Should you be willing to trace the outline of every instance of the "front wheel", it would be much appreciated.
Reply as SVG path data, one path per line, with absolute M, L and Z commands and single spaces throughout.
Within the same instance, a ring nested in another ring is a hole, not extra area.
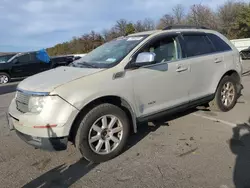
M 209 103 L 210 107 L 212 110 L 226 112 L 232 109 L 235 105 L 237 101 L 238 96 L 237 89 L 237 83 L 236 79 L 232 76 L 225 76 L 220 82 L 216 91 L 214 100 Z
M 116 106 L 111 104 L 101 104 L 88 112 L 83 118 L 78 129 L 76 136 L 75 142 L 76 146 L 87 160 L 98 163 L 106 161 L 111 159 L 119 155 L 122 151 L 127 141 L 129 134 L 129 123 L 128 118 L 126 114 L 123 110 Z
M 10 76 L 6 73 L 1 73 L 0 71 L 0 84 L 7 84 L 10 80 Z

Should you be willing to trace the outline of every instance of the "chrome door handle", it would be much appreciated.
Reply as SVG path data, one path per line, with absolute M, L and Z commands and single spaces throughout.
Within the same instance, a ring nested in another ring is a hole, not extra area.
M 178 66 L 176 70 L 176 72 L 180 72 L 187 71 L 189 69 L 186 67 Z
M 221 63 L 222 61 L 222 59 L 216 58 L 214 62 L 215 63 Z

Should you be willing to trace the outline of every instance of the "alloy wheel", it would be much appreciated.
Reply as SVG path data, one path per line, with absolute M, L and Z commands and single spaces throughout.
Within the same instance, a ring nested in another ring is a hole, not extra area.
M 8 83 L 9 79 L 6 75 L 0 75 L 0 84 L 4 84 Z
M 236 92 L 235 93 L 235 88 L 232 82 L 226 82 L 223 86 L 221 92 L 221 98 L 223 105 L 227 107 L 231 105 L 233 102 L 235 98 Z
M 106 155 L 110 153 L 116 149 L 120 143 L 122 139 L 123 135 L 123 126 L 119 118 L 113 115 L 105 115 L 96 120 L 91 127 L 89 132 L 88 141 L 89 144 L 91 149 L 96 153 L 102 155 Z

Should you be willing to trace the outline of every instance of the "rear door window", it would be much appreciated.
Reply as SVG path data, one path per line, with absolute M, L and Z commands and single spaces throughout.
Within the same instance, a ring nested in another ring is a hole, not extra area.
M 207 35 L 209 39 L 210 39 L 214 46 L 216 50 L 216 52 L 220 52 L 232 50 L 230 46 L 224 41 L 219 37 L 217 35 L 208 33 Z
M 210 54 L 214 52 L 216 52 L 215 51 L 214 47 L 205 34 L 187 34 L 185 35 L 184 33 L 183 38 L 184 36 L 185 45 L 185 49 L 187 57 L 192 57 L 197 56 Z

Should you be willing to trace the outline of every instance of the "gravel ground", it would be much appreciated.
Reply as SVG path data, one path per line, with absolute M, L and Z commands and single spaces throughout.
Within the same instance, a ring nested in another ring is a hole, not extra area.
M 125 152 L 118 157 L 105 163 L 99 164 L 92 164 L 82 159 L 78 151 L 70 144 L 67 151 L 50 153 L 45 151 L 37 150 L 25 144 L 16 136 L 14 132 L 9 132 L 7 127 L 6 112 L 11 99 L 14 97 L 14 92 L 17 83 L 13 83 L 0 87 L 0 179 L 1 187 L 5 188 L 22 187 L 28 188 L 41 187 L 85 187 L 94 188 L 105 187 L 109 188 L 118 187 L 150 187 L 187 188 L 191 187 L 208 188 L 245 188 L 250 185 L 250 135 L 249 131 L 250 87 L 249 88 L 250 80 L 250 61 L 245 61 L 244 64 L 245 73 L 243 79 L 244 86 L 243 95 L 234 109 L 227 113 L 218 113 L 202 110 L 193 110 L 176 115 L 176 117 L 166 118 L 163 122 L 158 125 L 152 126 L 146 124 L 139 126 L 139 133 L 130 137 L 128 145 Z M 237 124 L 242 128 L 241 132 L 235 128 Z

